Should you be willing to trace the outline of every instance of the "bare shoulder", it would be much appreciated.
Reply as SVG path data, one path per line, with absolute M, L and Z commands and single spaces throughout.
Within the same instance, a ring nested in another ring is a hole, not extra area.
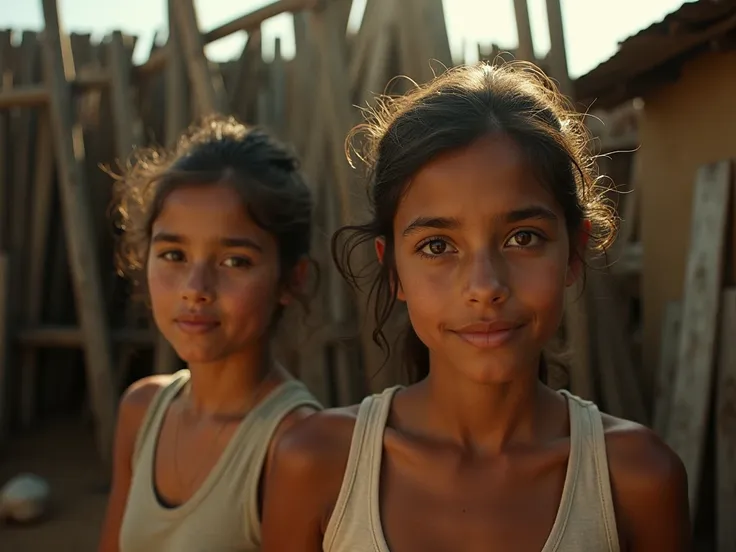
M 609 465 L 612 475 L 623 482 L 631 483 L 643 492 L 664 486 L 686 486 L 686 474 L 684 466 L 678 455 L 652 430 L 640 424 L 603 414 L 603 421 Z
M 120 400 L 120 414 L 125 413 L 131 415 L 144 415 L 157 393 L 171 382 L 173 376 L 169 375 L 153 375 L 138 380 L 131 384 L 124 392 Z
M 133 382 L 125 391 L 120 399 L 117 420 L 117 439 L 123 442 L 126 456 L 132 450 L 133 444 L 150 406 L 159 391 L 172 381 L 173 375 L 152 375 Z
M 331 515 L 339 494 L 348 460 L 352 437 L 359 406 L 352 407 L 328 409 L 311 414 L 292 424 L 277 435 L 272 444 L 273 452 L 267 476 L 264 522 L 266 518 L 275 519 L 268 514 L 278 510 L 277 516 L 283 515 L 285 504 L 289 504 L 303 512 L 310 512 L 312 526 L 324 529 Z
M 610 476 L 619 529 L 627 538 L 630 549 L 638 550 L 647 543 L 653 543 L 658 539 L 660 544 L 672 542 L 673 550 L 679 550 L 689 542 L 690 532 L 687 474 L 681 459 L 654 431 L 640 424 L 603 414 L 603 421 Z
M 339 464 L 341 460 L 347 461 L 349 450 L 358 410 L 358 405 L 348 407 L 327 409 L 295 420 L 291 423 L 281 432 L 274 446 L 276 455 L 283 469 L 309 470 L 309 471 L 326 469 L 326 464 Z
M 359 406 L 344 408 L 329 409 L 314 413 L 289 426 L 274 439 L 272 464 L 266 475 L 262 522 L 262 551 L 312 551 L 322 550 L 322 541 L 341 489 Z M 282 530 L 287 525 L 290 531 Z

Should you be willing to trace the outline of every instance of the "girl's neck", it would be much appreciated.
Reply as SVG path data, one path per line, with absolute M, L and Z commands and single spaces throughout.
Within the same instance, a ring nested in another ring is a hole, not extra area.
M 532 370 L 511 381 L 499 384 L 480 384 L 459 376 L 449 366 L 430 370 L 430 374 L 418 390 L 423 397 L 426 410 L 423 414 L 427 428 L 434 435 L 454 443 L 458 446 L 483 454 L 499 454 L 513 444 L 531 444 L 545 438 L 548 434 L 559 433 L 559 416 L 548 416 L 565 404 L 563 398 L 539 381 L 536 372 Z
M 216 362 L 204 364 L 190 363 L 188 367 L 191 375 L 187 397 L 188 406 L 194 413 L 208 417 L 216 417 L 241 416 L 252 408 L 275 384 L 284 379 L 282 371 L 275 366 L 268 352 L 260 349 L 244 351 Z

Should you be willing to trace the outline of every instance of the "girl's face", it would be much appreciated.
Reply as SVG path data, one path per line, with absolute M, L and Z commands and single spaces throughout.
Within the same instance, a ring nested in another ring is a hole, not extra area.
M 178 187 L 167 196 L 160 214 L 153 224 L 147 274 L 154 318 L 160 330 L 182 359 L 189 363 L 207 363 L 216 362 L 263 344 L 277 305 L 286 303 L 288 299 L 281 286 L 278 247 L 274 237 L 254 223 L 247 213 L 240 195 L 225 184 Z
M 562 318 L 565 288 L 575 282 L 581 268 L 576 256 L 571 255 L 570 240 L 562 211 L 552 195 L 536 180 L 519 147 L 510 138 L 494 136 L 483 138 L 467 148 L 440 156 L 425 166 L 412 180 L 394 218 L 395 254 L 399 281 L 398 298 L 406 302 L 413 329 L 430 350 L 432 370 L 449 366 L 475 381 L 483 383 L 501 383 L 538 370 L 540 351 L 557 330 Z

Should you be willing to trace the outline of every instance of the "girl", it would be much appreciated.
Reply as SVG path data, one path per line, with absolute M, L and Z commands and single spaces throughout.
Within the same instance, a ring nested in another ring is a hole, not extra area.
M 307 272 L 312 206 L 310 193 L 297 168 L 297 160 L 263 131 L 248 129 L 229 118 L 211 118 L 184 136 L 171 154 L 143 153 L 117 183 L 122 233 L 121 267 L 133 277 L 144 279 L 157 327 L 189 367 L 171 376 L 151 376 L 133 384 L 121 399 L 115 445 L 113 485 L 99 550 L 128 552 L 257 551 L 260 538 L 261 478 L 269 470 L 272 438 L 321 407 L 307 390 L 269 357 L 269 337 L 284 307 L 296 299 Z
M 458 551 L 549 552 L 688 551 L 689 523 L 684 468 L 676 455 L 645 427 L 601 414 L 594 404 L 546 386 L 539 376 L 544 370 L 543 349 L 557 331 L 562 319 L 565 290 L 582 277 L 584 251 L 588 245 L 604 249 L 613 239 L 613 218 L 596 187 L 582 125 L 549 80 L 527 65 L 476 66 L 453 69 L 404 97 L 383 102 L 366 127 L 371 175 L 372 218 L 367 224 L 342 229 L 349 237 L 337 260 L 345 275 L 356 281 L 346 261 L 352 249 L 373 240 L 381 267 L 376 283 L 376 320 L 379 333 L 397 299 L 406 303 L 411 323 L 406 348 L 415 383 L 366 398 L 360 405 L 317 413 L 280 437 L 268 477 L 263 526 L 263 552 L 454 552 Z

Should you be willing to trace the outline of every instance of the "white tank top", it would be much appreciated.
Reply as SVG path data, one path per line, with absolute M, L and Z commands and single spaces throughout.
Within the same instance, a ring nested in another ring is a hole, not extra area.
M 182 370 L 174 375 L 170 384 L 159 392 L 150 407 L 139 431 L 133 461 L 133 472 L 129 494 L 120 534 L 120 552 L 254 552 L 260 549 L 260 523 L 258 507 L 258 491 L 262 470 L 273 434 L 285 416 L 297 408 L 307 406 L 319 409 L 323 408 L 299 380 L 289 380 L 280 385 L 246 415 L 203 483 L 188 501 L 177 507 L 170 508 L 162 504 L 154 488 L 154 460 L 156 446 L 166 411 L 173 400 L 189 380 L 189 370 Z
M 608 468 L 602 418 L 596 406 L 565 391 L 561 391 L 567 398 L 571 430 L 569 458 L 561 500 L 552 530 L 541 552 L 620 552 Z M 323 539 L 323 552 L 390 552 L 381 525 L 378 494 L 383 448 L 383 436 L 393 397 L 399 386 L 385 390 L 382 394 L 366 397 L 361 403 L 354 430 L 346 469 L 341 489 Z

